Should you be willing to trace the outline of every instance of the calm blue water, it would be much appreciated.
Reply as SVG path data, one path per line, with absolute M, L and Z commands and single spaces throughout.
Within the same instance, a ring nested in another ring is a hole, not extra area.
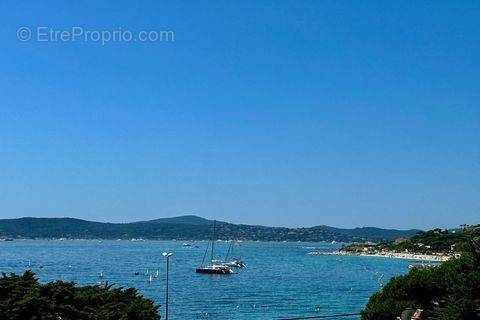
M 162 317 L 165 285 L 165 262 L 162 251 L 170 251 L 174 253 L 170 261 L 170 319 L 212 319 L 217 320 L 230 319 L 279 319 L 285 317 L 308 316 L 358 312 L 365 306 L 370 295 L 380 289 L 380 282 L 386 283 L 390 277 L 408 272 L 409 261 L 402 260 L 368 257 L 340 256 L 307 256 L 308 251 L 325 250 L 335 250 L 336 246 L 314 243 L 273 243 L 243 242 L 235 246 L 235 254 L 246 262 L 248 268 L 240 269 L 239 274 L 226 276 L 195 274 L 195 267 L 201 262 L 207 242 L 196 242 L 197 247 L 183 247 L 181 241 L 148 241 L 142 242 L 120 241 L 26 241 L 0 242 L 0 271 L 21 273 L 30 267 L 44 282 L 58 279 L 75 281 L 80 284 L 94 284 L 100 281 L 98 274 L 102 271 L 105 280 L 120 286 L 136 287 L 141 293 L 161 304 Z M 219 259 L 226 253 L 228 244 L 216 242 Z M 147 270 L 153 274 L 159 269 L 160 276 L 148 284 Z M 134 272 L 140 272 L 140 276 L 134 276 Z M 383 281 L 378 279 L 384 274 Z

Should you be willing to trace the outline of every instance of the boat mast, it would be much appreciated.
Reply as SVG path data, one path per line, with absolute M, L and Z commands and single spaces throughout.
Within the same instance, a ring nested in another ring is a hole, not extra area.
M 232 254 L 232 258 L 233 256 L 233 241 L 232 241 L 229 246 L 227 252 L 227 253 L 225 257 L 224 261 L 227 261 L 230 254 Z
M 215 235 L 215 230 L 216 220 L 214 220 L 213 229 L 212 243 L 211 250 L 211 260 L 213 264 L 214 251 L 214 247 Z

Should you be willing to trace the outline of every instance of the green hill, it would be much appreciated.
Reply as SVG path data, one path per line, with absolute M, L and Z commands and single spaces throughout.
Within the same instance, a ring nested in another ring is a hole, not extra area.
M 460 229 L 447 230 L 437 229 L 426 231 L 420 231 L 411 237 L 398 237 L 393 240 L 385 240 L 375 245 L 369 244 L 354 244 L 342 247 L 341 251 L 355 253 L 364 252 L 374 253 L 385 252 L 405 252 L 423 254 L 452 254 L 464 251 L 465 247 L 472 241 L 480 241 L 480 225 L 465 225 Z M 382 235 L 379 231 L 378 235 Z
M 466 227 L 464 229 L 450 230 L 446 230 L 436 229 L 424 232 L 420 232 L 411 238 L 400 241 L 388 242 L 380 245 L 390 250 L 416 252 L 424 253 L 460 251 L 472 240 L 476 240 L 480 239 L 480 225 L 475 225 Z
M 133 238 L 156 239 L 183 239 L 187 240 L 200 239 L 210 239 L 213 221 L 191 215 L 172 218 L 165 218 L 148 221 L 125 223 L 110 223 L 94 222 L 70 218 L 34 218 L 0 219 L 0 237 L 19 238 L 75 238 L 92 239 L 96 238 L 109 239 L 128 239 Z M 341 241 L 345 242 L 370 240 L 375 241 L 394 239 L 400 237 L 408 237 L 416 234 L 419 230 L 392 230 L 376 228 L 366 228 L 344 229 L 325 226 L 317 226 L 309 228 L 291 228 L 258 226 L 217 222 L 217 238 L 224 239 L 258 240 L 263 241 Z

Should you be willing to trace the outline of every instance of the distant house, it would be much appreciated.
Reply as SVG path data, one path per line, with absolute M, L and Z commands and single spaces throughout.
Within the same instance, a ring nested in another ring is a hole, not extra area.
M 423 312 L 423 310 L 421 309 L 416 309 L 410 308 L 403 311 L 400 317 L 397 317 L 397 320 L 420 320 L 422 319 L 421 316 Z
M 409 240 L 408 238 L 399 238 L 395 239 L 394 243 L 398 245 L 399 244 L 403 243 Z
M 462 225 L 465 227 L 463 228 L 464 232 L 473 231 L 479 230 L 480 229 L 480 225 Z

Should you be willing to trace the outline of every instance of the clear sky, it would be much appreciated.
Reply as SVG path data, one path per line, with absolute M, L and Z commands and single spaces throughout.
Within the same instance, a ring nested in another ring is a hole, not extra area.
M 240 223 L 291 226 L 331 225 L 344 227 L 371 226 L 406 228 L 452 227 L 464 223 L 480 223 L 480 1 L 157 1 L 61 1 L 1 1 L 0 15 L 0 219 L 25 216 L 74 217 L 102 221 L 133 221 L 188 214 Z M 20 41 L 17 37 L 18 28 L 26 26 L 34 32 L 38 26 L 67 31 L 76 26 L 91 30 L 128 30 L 135 34 L 143 30 L 174 30 L 175 39 L 168 42 L 109 42 L 104 45 L 91 41 Z

